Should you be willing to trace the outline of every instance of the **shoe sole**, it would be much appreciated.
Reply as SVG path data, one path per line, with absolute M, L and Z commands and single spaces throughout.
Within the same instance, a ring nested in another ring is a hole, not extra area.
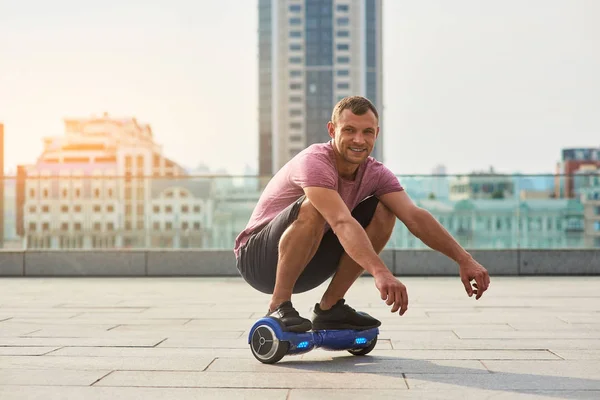
M 382 324 L 380 323 L 375 323 L 371 325 L 365 326 L 359 326 L 348 324 L 338 324 L 334 323 L 326 324 L 313 324 L 312 331 L 327 330 L 354 330 L 361 331 L 376 328 Z
M 284 331 L 298 333 L 304 333 L 309 331 L 312 329 L 312 325 L 310 322 L 306 322 L 301 324 L 288 326 L 284 325 L 282 321 L 278 320 L 277 320 Z

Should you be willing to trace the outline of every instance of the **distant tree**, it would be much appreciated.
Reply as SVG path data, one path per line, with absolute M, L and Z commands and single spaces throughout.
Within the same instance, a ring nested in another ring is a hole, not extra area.
M 435 200 L 436 198 L 435 194 L 432 192 L 428 195 L 428 199 L 431 200 Z
M 494 199 L 501 199 L 505 198 L 504 193 L 504 192 L 500 190 L 497 190 L 493 192 L 491 196 L 493 200 Z

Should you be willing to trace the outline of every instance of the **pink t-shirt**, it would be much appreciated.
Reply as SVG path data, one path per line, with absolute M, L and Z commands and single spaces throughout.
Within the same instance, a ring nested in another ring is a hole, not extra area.
M 342 178 L 338 175 L 332 143 L 330 142 L 313 144 L 298 154 L 280 169 L 266 186 L 262 193 L 246 227 L 236 238 L 234 250 L 236 258 L 239 254 L 239 250 L 253 233 L 260 230 L 282 211 L 300 197 L 305 194 L 303 188 L 316 186 L 336 190 L 350 210 L 354 209 L 360 202 L 371 195 L 378 196 L 395 191 L 404 190 L 397 178 L 385 165 L 371 157 L 361 164 L 353 181 Z

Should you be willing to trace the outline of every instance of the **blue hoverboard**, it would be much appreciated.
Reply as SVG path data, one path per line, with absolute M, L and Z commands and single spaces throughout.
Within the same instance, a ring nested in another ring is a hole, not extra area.
M 365 355 L 372 351 L 376 345 L 379 328 L 373 328 L 366 330 L 324 330 L 299 333 L 286 331 L 280 321 L 271 317 L 263 317 L 255 323 L 249 333 L 248 340 L 252 353 L 257 360 L 266 364 L 273 364 L 278 362 L 286 355 L 298 355 L 306 353 L 316 348 L 332 351 L 346 350 L 354 355 L 360 356 Z

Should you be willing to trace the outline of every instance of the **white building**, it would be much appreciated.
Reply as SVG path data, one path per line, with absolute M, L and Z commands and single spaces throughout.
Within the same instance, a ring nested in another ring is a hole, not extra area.
M 533 248 L 549 249 L 556 248 L 584 248 L 584 207 L 579 201 L 572 199 L 517 200 L 512 199 L 492 199 L 451 201 L 429 200 L 416 200 L 417 204 L 426 209 L 464 246 L 471 249 L 500 249 Z M 402 249 L 427 248 L 418 238 L 414 237 L 402 223 L 397 221 L 392 238 L 386 247 Z
M 371 100 L 382 114 L 382 0 L 259 0 L 259 176 L 270 177 L 292 157 L 310 144 L 324 142 L 329 139 L 326 124 L 330 119 L 333 106 L 341 98 L 351 95 L 362 95 Z M 374 157 L 383 162 L 383 133 L 373 152 Z
M 185 170 L 163 155 L 161 146 L 155 142 L 149 125 L 139 123 L 135 118 L 112 118 L 105 114 L 100 117 L 65 120 L 65 136 L 44 138 L 44 150 L 35 164 L 19 167 L 17 185 L 17 228 L 26 248 L 86 248 L 145 247 L 162 243 L 166 246 L 194 245 L 206 240 L 206 227 L 210 225 L 211 207 L 209 185 L 185 178 Z

